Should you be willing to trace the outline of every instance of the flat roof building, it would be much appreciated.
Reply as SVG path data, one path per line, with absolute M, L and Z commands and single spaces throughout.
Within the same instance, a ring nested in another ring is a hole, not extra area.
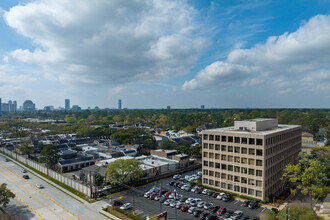
M 209 186 L 239 194 L 248 196 L 263 200 L 268 196 L 281 194 L 284 184 L 280 179 L 284 168 L 288 164 L 296 160 L 301 149 L 301 126 L 295 125 L 279 125 L 277 119 L 251 119 L 253 120 L 235 121 L 234 127 L 229 127 L 206 130 L 202 131 L 202 140 L 203 152 L 202 156 L 203 162 L 203 184 Z

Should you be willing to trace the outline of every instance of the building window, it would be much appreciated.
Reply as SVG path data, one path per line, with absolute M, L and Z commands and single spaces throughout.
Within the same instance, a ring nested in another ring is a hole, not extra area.
M 236 166 L 234 167 L 235 171 L 236 172 L 240 172 L 240 167 Z
M 255 139 L 253 138 L 249 138 L 249 145 L 255 145 Z
M 215 159 L 220 159 L 220 154 L 215 154 Z
M 256 170 L 256 176 L 260 176 L 261 178 L 262 174 L 262 171 L 260 170 Z
M 209 144 L 209 149 L 213 150 L 214 148 L 214 144 Z
M 246 184 L 247 182 L 247 178 L 243 177 L 241 177 L 241 183 L 242 183 Z
M 204 134 L 203 137 L 204 140 L 208 140 L 208 135 L 206 134 Z
M 238 176 L 234 176 L 234 181 L 236 182 L 240 182 L 240 177 Z
M 240 187 L 238 186 L 234 186 L 234 191 L 239 192 L 240 191 Z
M 214 158 L 214 153 L 209 153 L 209 158 Z
M 227 177 L 228 176 L 224 173 L 221 173 L 221 179 L 226 179 Z
M 219 168 L 218 169 L 220 168 L 220 163 L 215 163 L 215 168 Z
M 215 172 L 215 176 L 216 178 L 220 178 L 220 173 L 219 172 Z
M 220 145 L 215 144 L 217 145 L 215 145 L 215 150 L 220 150 Z
M 224 189 L 226 188 L 226 183 L 221 182 L 223 183 L 221 183 L 221 188 L 225 188 Z
M 232 143 L 233 141 L 233 137 L 232 136 L 228 136 L 228 142 Z
M 208 170 L 205 170 L 204 168 L 203 173 L 204 175 L 208 175 Z
M 242 138 L 242 144 L 247 144 L 247 138 Z
M 222 142 L 226 142 L 227 137 L 225 136 L 221 136 L 221 140 Z
M 256 152 L 257 157 L 258 156 L 262 156 L 263 154 L 263 153 L 262 149 L 257 149 Z
M 247 164 L 247 158 L 241 158 L 241 163 L 243 164 Z
M 209 135 L 209 140 L 214 140 L 214 135 Z
M 226 164 L 221 164 L 221 168 L 222 170 L 226 170 Z
M 235 137 L 235 143 L 240 143 L 240 137 Z
M 208 144 L 206 143 L 204 143 L 203 146 L 204 149 L 207 149 L 208 148 Z
M 221 145 L 221 151 L 226 151 L 226 145 Z
M 220 141 L 220 136 L 218 135 L 216 135 L 215 138 L 216 141 Z
M 228 174 L 227 177 L 228 180 L 232 181 L 233 179 L 233 175 Z
M 247 191 L 247 188 L 245 187 L 241 187 L 241 193 L 245 193 L 246 195 Z
M 232 162 L 233 160 L 233 156 L 228 156 L 228 161 Z
M 249 159 L 249 165 L 255 165 L 255 160 L 250 158 Z
M 241 153 L 243 154 L 247 154 L 247 148 L 241 148 Z
M 233 171 L 233 166 L 232 165 L 228 165 L 228 171 Z
M 234 162 L 239 163 L 240 163 L 240 157 L 234 157 Z
M 262 187 L 262 181 L 258 180 L 256 180 L 256 186 L 258 187 Z
M 214 167 L 214 162 L 209 162 L 209 167 Z
M 262 197 L 262 192 L 257 190 L 256 191 L 256 196 L 258 197 Z
M 215 186 L 220 187 L 220 182 L 219 181 L 215 181 Z
M 233 146 L 228 146 L 228 152 L 233 152 Z
M 254 195 L 254 190 L 252 189 L 248 189 L 248 194 L 250 195 Z
M 208 184 L 208 179 L 204 178 L 203 177 L 203 182 L 204 184 Z
M 203 152 L 203 157 L 208 157 L 208 152 Z
M 208 166 L 208 161 L 204 161 L 203 164 L 204 166 Z
M 263 144 L 263 140 L 261 139 L 256 139 L 256 145 L 262 146 L 261 145 Z
M 240 153 L 240 147 L 235 147 L 235 153 Z
M 249 151 L 249 155 L 255 155 L 255 149 L 250 148 Z
M 221 160 L 226 161 L 226 155 L 221 155 Z
M 251 185 L 256 185 L 254 183 L 254 179 L 248 179 L 248 184 Z
M 214 176 L 214 171 L 209 171 L 209 176 Z
M 256 160 L 256 165 L 258 166 L 262 166 L 262 160 Z
M 214 181 L 210 179 L 209 181 L 209 185 L 214 185 Z
M 247 174 L 247 168 L 243 167 L 241 169 L 241 173 L 246 174 Z
M 249 175 L 254 175 L 254 169 L 249 169 Z
M 227 187 L 228 190 L 232 190 L 233 189 L 233 185 L 232 184 L 228 184 Z

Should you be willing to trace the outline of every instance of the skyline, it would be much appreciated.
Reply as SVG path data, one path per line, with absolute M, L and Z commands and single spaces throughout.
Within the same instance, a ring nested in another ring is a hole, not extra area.
M 25 100 L 32 100 L 38 108 L 51 105 L 64 107 L 64 99 L 69 98 L 73 104 L 77 104 L 83 108 L 98 106 L 102 108 L 115 108 L 119 99 L 124 100 L 124 107 L 131 109 L 165 108 L 169 105 L 173 108 L 199 108 L 202 104 L 209 108 L 329 108 L 330 96 L 330 3 L 326 1 L 253 1 L 249 2 L 239 1 L 138 1 L 130 3 L 124 1 L 70 2 L 60 0 L 42 1 L 27 0 L 19 1 L 3 0 L 0 4 L 0 95 L 3 101 L 14 100 L 21 104 Z

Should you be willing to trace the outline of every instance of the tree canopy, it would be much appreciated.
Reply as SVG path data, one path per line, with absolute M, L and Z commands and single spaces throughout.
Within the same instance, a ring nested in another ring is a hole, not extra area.
M 58 151 L 57 147 L 51 144 L 44 146 L 40 154 L 42 156 L 44 156 L 47 162 L 47 166 L 52 166 L 57 163 L 59 158 Z
M 280 220 L 285 219 L 286 214 L 288 214 L 290 220 L 322 220 L 323 218 L 316 215 L 314 211 L 309 207 L 304 206 L 300 205 L 289 205 L 287 210 L 285 209 L 277 213 L 277 214 L 271 211 L 267 210 L 266 209 L 265 214 L 262 218 L 262 220 Z
M 15 198 L 15 194 L 10 191 L 7 187 L 7 184 L 4 183 L 0 185 L 0 204 L 1 206 L 5 206 L 9 203 L 11 198 L 13 199 Z
M 124 183 L 131 180 L 136 180 L 140 178 L 144 175 L 144 172 L 139 165 L 140 165 L 140 162 L 136 160 L 132 159 L 118 159 L 108 165 L 106 173 L 106 181 L 109 182 L 114 185 Z

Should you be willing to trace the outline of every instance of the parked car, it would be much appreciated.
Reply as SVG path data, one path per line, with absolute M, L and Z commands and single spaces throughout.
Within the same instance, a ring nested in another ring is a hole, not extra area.
M 223 198 L 222 199 L 223 201 L 228 202 L 232 200 L 233 199 L 233 195 L 231 194 L 225 194 Z
M 29 175 L 23 175 L 24 180 L 25 179 L 29 179 Z
M 181 178 L 181 175 L 177 174 L 173 176 L 173 179 L 176 180 Z
M 185 201 L 188 199 L 184 197 L 183 197 L 179 199 L 180 202 L 185 203 Z
M 184 190 L 187 185 L 183 184 L 180 188 L 181 189 L 183 189 Z
M 211 191 L 207 193 L 207 195 L 212 197 L 214 193 L 214 192 Z
M 167 198 L 163 196 L 163 197 L 159 199 L 160 204 L 161 203 L 164 203 L 167 199 Z
M 164 194 L 165 197 L 169 197 L 172 193 L 170 192 L 168 192 Z
M 157 195 L 158 194 L 152 193 L 149 197 L 149 199 L 154 200 L 154 199 Z
M 187 204 L 184 205 L 183 204 L 180 210 L 183 212 L 187 212 L 190 208 L 191 206 Z
M 178 188 L 182 189 L 180 188 L 185 184 L 179 183 L 177 186 L 177 188 Z
M 237 220 L 235 219 L 239 219 L 243 216 L 243 212 L 241 211 L 235 211 L 231 216 L 232 219 Z
M 216 213 L 220 208 L 220 206 L 216 206 L 214 207 L 209 211 L 212 213 Z
M 199 216 L 201 220 L 205 220 L 205 218 L 210 214 L 206 212 L 202 212 L 202 214 L 201 212 Z
M 196 217 L 199 217 L 200 213 L 201 213 L 204 211 L 197 209 L 193 211 L 193 215 Z
M 111 201 L 111 204 L 114 206 L 120 207 L 125 203 L 121 200 L 115 199 Z
M 178 182 L 177 182 L 173 185 L 176 187 L 178 187 L 180 183 Z
M 191 185 L 187 185 L 184 189 L 185 191 L 189 191 L 193 188 L 192 187 Z
M 227 210 L 225 207 L 221 207 L 217 212 L 217 216 L 218 214 L 220 216 L 225 214 Z
M 23 169 L 22 172 L 23 173 L 27 173 L 27 170 Z
M 193 213 L 196 209 L 197 211 L 197 208 L 192 206 L 188 209 L 188 213 Z
M 194 192 L 199 188 L 196 186 L 192 188 L 191 191 L 192 192 Z
M 131 209 L 132 207 L 131 203 L 126 203 L 120 207 L 120 209 L 125 210 Z
M 179 202 L 174 200 L 170 203 L 170 207 L 175 208 L 173 207 L 177 207 L 175 206 L 181 202 Z
M 176 182 L 175 181 L 171 181 L 169 184 L 170 186 L 174 186 L 174 185 Z
M 233 212 L 229 211 L 227 211 L 223 216 L 226 218 L 230 218 L 232 216 Z
M 213 208 L 214 207 L 213 203 L 208 203 L 204 205 L 204 209 L 208 210 Z
M 248 216 L 244 216 L 243 215 L 242 220 L 250 220 L 250 217 Z
M 198 194 L 202 193 L 203 190 L 200 188 L 199 188 L 195 190 L 195 193 Z
M 164 205 L 168 205 L 173 201 L 175 200 L 172 199 L 167 199 L 164 203 Z
M 45 187 L 41 184 L 36 184 L 36 187 L 39 189 L 41 189 Z
M 149 197 L 152 193 L 148 191 L 148 193 L 147 191 L 144 195 L 145 198 L 149 198 Z
M 225 193 L 221 192 L 223 193 L 219 193 L 219 195 L 215 198 L 221 200 L 222 200 L 223 196 L 224 198 Z
M 248 206 L 249 209 L 253 209 L 257 208 L 259 204 L 258 205 L 258 201 L 251 201 Z
M 244 208 L 245 207 L 249 207 L 248 206 L 250 202 L 249 200 L 245 200 L 243 203 Z
M 158 195 L 156 196 L 155 196 L 154 200 L 158 201 L 165 196 L 161 195 Z
M 217 217 L 213 215 L 210 215 L 206 216 L 205 220 L 217 220 Z
M 197 207 L 199 208 L 203 208 L 204 206 L 205 204 L 206 206 L 206 202 L 202 201 L 201 200 L 198 204 L 197 202 Z
M 210 192 L 210 190 L 208 189 L 204 189 L 202 192 L 202 194 L 206 195 L 206 194 Z
M 194 200 L 194 198 L 188 198 L 185 202 L 186 204 L 190 204 L 190 202 Z
M 175 207 L 178 209 L 182 209 L 181 208 L 184 204 L 185 203 L 177 202 Z
M 218 198 L 216 197 L 220 194 L 219 193 L 215 193 L 217 192 L 213 193 L 212 197 L 214 198 Z
M 10 160 L 7 158 L 5 158 L 5 162 L 9 162 Z

